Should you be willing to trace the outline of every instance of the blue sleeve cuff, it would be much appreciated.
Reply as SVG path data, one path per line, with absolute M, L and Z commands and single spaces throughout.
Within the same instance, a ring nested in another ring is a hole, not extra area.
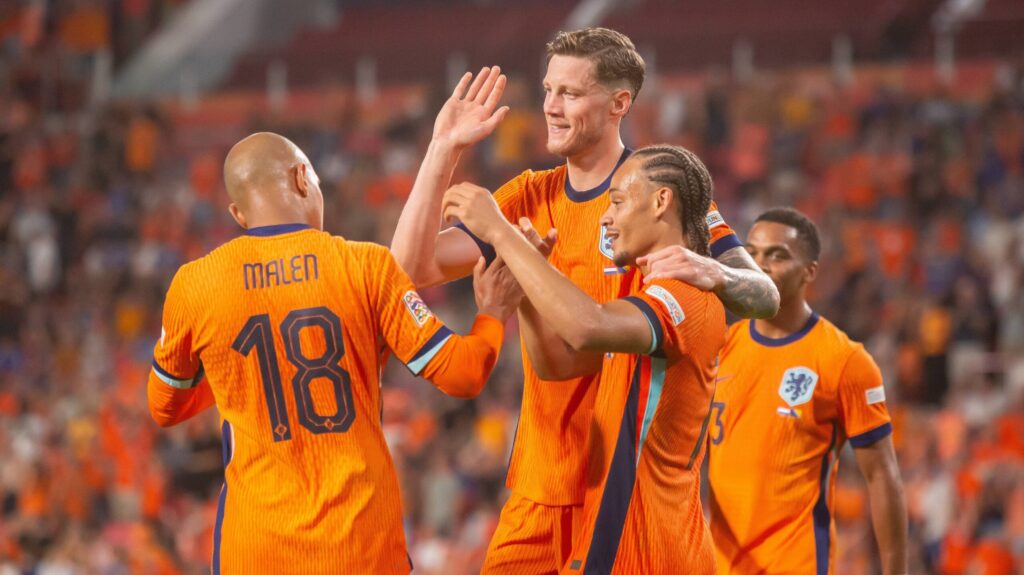
M 196 386 L 205 376 L 205 370 L 201 361 L 197 371 L 192 377 L 179 377 L 162 368 L 154 357 L 152 367 L 154 372 L 160 380 L 169 385 L 178 389 L 189 389 Z
M 710 252 L 713 258 L 717 259 L 717 258 L 730 249 L 744 246 L 735 233 L 731 233 L 718 239 L 710 245 Z
M 892 434 L 892 424 L 888 422 L 882 425 L 864 433 L 849 438 L 850 444 L 855 448 L 863 448 L 868 447 L 880 440 Z
M 423 369 L 430 361 L 442 348 L 447 341 L 453 334 L 450 329 L 443 325 L 423 344 L 413 357 L 405 364 L 412 374 L 418 376 Z
M 488 266 L 496 259 L 496 251 L 492 246 L 479 238 L 468 229 L 465 225 L 460 222 L 454 226 L 469 235 L 470 238 L 476 243 Z
M 629 296 L 622 299 L 636 306 L 644 315 L 647 320 L 652 332 L 652 344 L 650 349 L 648 350 L 647 355 L 651 355 L 661 348 L 663 342 L 664 336 L 660 320 L 657 314 L 649 304 L 641 298 L 633 296 Z

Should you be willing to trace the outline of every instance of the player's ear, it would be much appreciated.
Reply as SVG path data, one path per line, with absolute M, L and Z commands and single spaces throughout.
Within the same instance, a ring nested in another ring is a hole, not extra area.
M 236 222 L 244 229 L 248 229 L 245 216 L 237 204 L 231 203 L 228 208 L 231 215 Z
M 813 283 L 816 278 L 818 270 L 818 261 L 813 261 L 805 266 L 805 278 L 804 276 L 805 283 Z
M 671 189 L 665 186 L 663 186 L 652 193 L 655 214 L 659 219 L 663 218 L 665 213 L 674 208 L 675 199 L 674 194 Z
M 294 180 L 294 184 L 300 195 L 304 198 L 308 197 L 311 191 L 311 184 L 307 172 L 307 165 L 301 162 L 292 167 L 292 176 Z
M 620 89 L 612 92 L 612 115 L 620 118 L 625 116 L 631 107 L 632 103 L 632 93 L 627 89 Z

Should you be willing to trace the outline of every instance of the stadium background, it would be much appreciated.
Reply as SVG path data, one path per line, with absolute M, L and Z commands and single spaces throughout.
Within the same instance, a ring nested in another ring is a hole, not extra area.
M 716 199 L 729 222 L 743 234 L 763 207 L 794 204 L 818 221 L 826 245 L 813 299 L 816 309 L 869 347 L 885 377 L 911 522 L 911 562 L 913 573 L 1024 574 L 1024 39 L 1024 4 L 1018 0 L 792 0 L 504 1 L 2 0 L 0 4 L 0 575 L 207 573 L 221 464 L 217 416 L 211 412 L 173 430 L 161 431 L 148 418 L 144 388 L 164 292 L 176 267 L 239 234 L 228 215 L 219 168 L 230 144 L 256 129 L 281 132 L 305 149 L 323 180 L 329 232 L 387 244 L 431 132 L 432 121 L 457 73 L 499 63 L 511 76 L 505 100 L 513 109 L 496 134 L 464 157 L 456 177 L 493 187 L 527 167 L 548 167 L 558 162 L 545 151 L 539 87 L 543 44 L 557 30 L 596 22 L 629 33 L 649 62 L 648 80 L 623 129 L 627 146 L 666 141 L 691 147 L 709 164 L 716 182 Z M 505 496 L 502 485 L 519 403 L 519 353 L 513 329 L 499 369 L 478 400 L 454 401 L 391 364 L 384 382 L 384 427 L 401 476 L 411 556 L 421 574 L 475 572 Z M 842 463 L 834 512 L 840 525 L 838 574 L 875 573 L 878 565 L 863 486 L 848 449 Z M 439 316 L 465 329 L 474 311 L 470 285 L 462 282 L 422 293 Z

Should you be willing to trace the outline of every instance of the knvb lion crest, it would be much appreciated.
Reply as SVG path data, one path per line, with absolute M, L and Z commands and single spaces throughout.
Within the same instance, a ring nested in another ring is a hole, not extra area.
M 599 249 L 601 253 L 609 259 L 614 260 L 614 253 L 612 247 L 612 240 L 606 236 L 606 226 L 602 225 L 600 229 Z
M 785 370 L 779 390 L 779 395 L 791 408 L 808 402 L 811 400 L 819 376 L 813 371 L 805 367 L 796 367 Z

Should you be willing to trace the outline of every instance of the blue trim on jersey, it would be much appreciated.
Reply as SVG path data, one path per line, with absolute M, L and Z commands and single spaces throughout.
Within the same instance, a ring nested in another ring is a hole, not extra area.
M 749 325 L 749 334 L 754 341 L 768 347 L 779 347 L 793 343 L 801 339 L 811 331 L 819 321 L 820 317 L 816 312 L 812 312 L 806 323 L 800 330 L 782 338 L 771 338 L 763 335 L 757 332 L 755 325 L 756 320 L 750 320 Z
M 463 224 L 460 222 L 454 226 L 469 235 L 469 236 L 477 245 L 488 266 L 496 259 L 496 252 L 493 246 L 483 241 L 472 232 Z
M 179 377 L 162 368 L 154 358 L 152 363 L 152 367 L 156 376 L 168 385 L 177 389 L 189 389 L 195 386 L 205 375 L 203 367 L 200 363 L 198 372 L 194 376 L 187 378 Z
M 311 229 L 311 226 L 301 223 L 291 223 L 287 224 L 282 224 L 254 227 L 246 230 L 245 235 L 260 237 L 266 237 L 290 233 L 307 229 Z
M 867 432 L 849 438 L 850 444 L 855 448 L 863 448 L 868 447 L 880 440 L 888 436 L 892 433 L 892 424 L 888 422 Z
M 597 516 L 583 575 L 594 575 L 610 573 L 614 565 L 636 480 L 636 464 L 637 458 L 636 425 L 638 408 L 640 367 L 638 358 L 635 362 L 633 375 L 613 455 L 611 461 Z
M 406 365 L 413 375 L 418 375 L 422 370 L 441 349 L 446 342 L 453 334 L 450 329 L 442 325 L 409 361 Z
M 225 481 L 218 500 L 218 504 L 214 535 L 214 545 L 212 563 L 212 571 L 213 575 L 221 575 L 220 562 L 221 540 L 226 500 L 228 489 L 226 473 L 225 474 Z M 222 454 L 225 472 L 233 456 L 231 440 L 232 435 L 231 426 L 226 419 L 222 424 Z
M 612 177 L 618 169 L 634 151 L 627 147 L 623 151 L 620 157 L 612 171 L 602 183 L 590 190 L 580 191 L 575 190 L 570 183 L 567 170 L 564 182 L 564 190 L 567 197 L 572 201 L 577 203 L 581 203 L 592 200 L 599 197 L 607 191 L 610 186 Z
M 652 331 L 652 344 L 646 355 L 652 355 L 655 351 L 659 350 L 664 340 L 664 335 L 659 317 L 652 307 L 644 300 L 635 296 L 628 296 L 622 299 L 634 305 L 644 314 Z
M 718 239 L 710 245 L 710 252 L 712 257 L 716 259 L 720 257 L 724 253 L 729 250 L 738 247 L 742 247 L 743 244 L 734 232 L 729 234 Z
M 642 426 L 636 462 L 639 463 L 639 458 L 642 453 L 642 449 L 649 431 L 660 400 L 665 378 L 667 362 L 666 358 L 656 358 L 651 358 L 651 378 Z
M 833 424 L 832 437 L 828 449 L 823 456 L 820 475 L 819 494 L 812 512 L 815 542 L 816 570 L 816 575 L 829 575 L 829 565 L 831 526 L 831 517 L 827 502 L 829 487 L 829 478 L 832 465 L 832 453 L 836 443 L 837 431 L 835 424 Z

